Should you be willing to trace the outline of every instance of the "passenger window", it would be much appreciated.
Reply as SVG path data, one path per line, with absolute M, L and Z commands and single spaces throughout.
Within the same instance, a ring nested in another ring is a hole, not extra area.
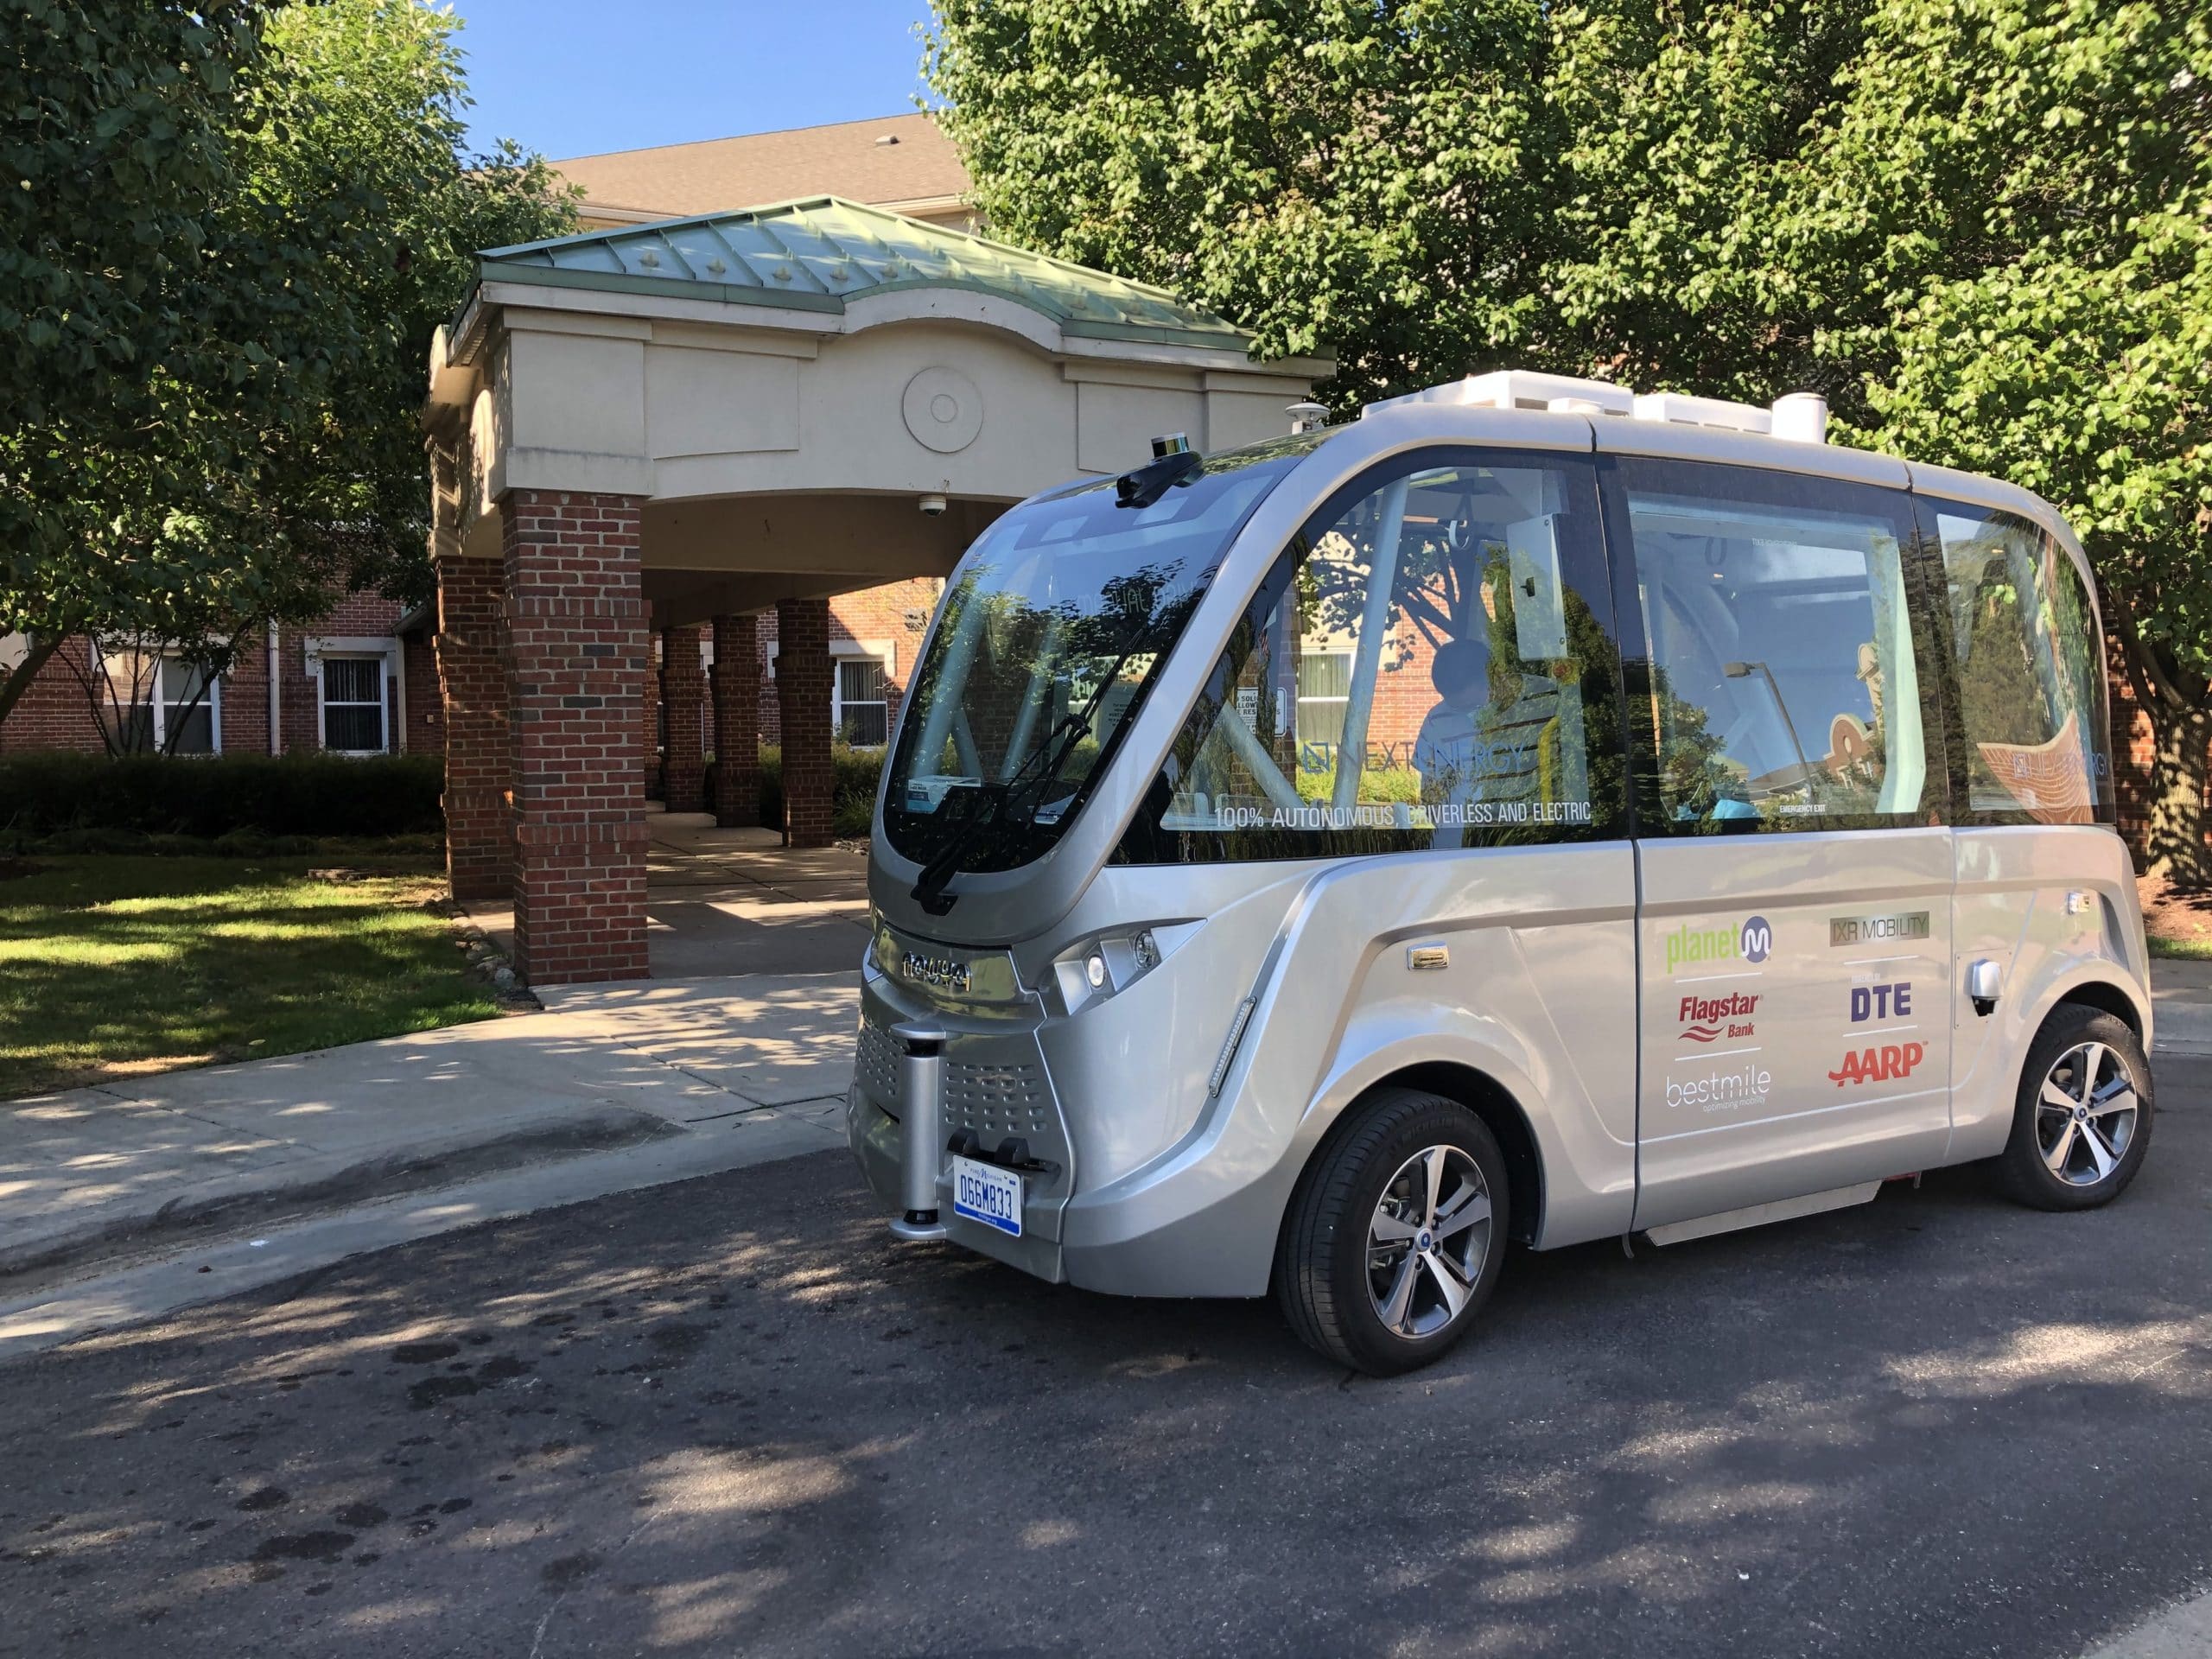
M 1926 733 L 1901 544 L 1909 525 L 1902 497 L 1824 480 L 1741 467 L 1624 461 L 1622 504 L 1633 545 L 1650 676 L 1650 757 L 1659 834 L 1859 828 L 1917 821 L 1927 775 Z
M 1589 466 L 1567 459 L 1455 450 L 1425 454 L 1414 469 L 1358 486 L 1322 509 L 1267 576 L 1196 704 L 1120 855 L 1138 863 L 1260 859 L 1581 839 L 1623 833 L 1618 664 Z
M 1932 500 L 1948 596 L 1947 620 L 1960 697 L 1967 809 L 1977 817 L 2005 822 L 2085 823 L 2109 817 L 2113 797 L 2102 647 L 2093 604 L 2074 562 L 2052 537 L 2031 523 L 2013 516 Z

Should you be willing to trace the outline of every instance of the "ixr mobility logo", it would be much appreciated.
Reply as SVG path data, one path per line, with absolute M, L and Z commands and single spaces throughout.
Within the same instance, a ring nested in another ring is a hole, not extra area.
M 1702 1045 L 1725 1038 L 1751 1037 L 1757 1033 L 1753 1018 L 1760 998 L 1759 995 L 1738 993 L 1719 997 L 1683 996 L 1680 1001 L 1678 1017 L 1682 1027 L 1678 1039 Z
M 1931 935 L 1929 912 L 1830 918 L 1830 946 L 1835 948 L 1929 939 Z
M 1740 961 L 1755 964 L 1763 963 L 1771 952 L 1772 937 L 1770 926 L 1764 917 L 1752 916 L 1736 927 L 1694 928 L 1686 925 L 1677 927 L 1665 940 L 1666 972 L 1671 976 L 1688 967 Z

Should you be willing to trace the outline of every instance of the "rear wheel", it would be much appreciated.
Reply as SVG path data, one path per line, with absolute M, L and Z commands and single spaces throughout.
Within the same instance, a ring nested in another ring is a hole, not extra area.
M 2110 1202 L 2132 1181 L 2147 1150 L 2154 1109 L 2150 1068 L 2139 1041 L 2128 1026 L 2109 1013 L 2068 1004 L 2053 1014 L 2032 1045 L 2022 1077 L 2012 1135 L 1996 1166 L 1999 1181 L 2009 1196 L 2027 1205 L 2049 1210 L 2082 1210 Z
M 1277 1294 L 1287 1317 L 1303 1341 L 1333 1360 L 1373 1375 L 1399 1374 L 1433 1361 L 1464 1337 L 1496 1285 L 1510 1221 L 1504 1160 L 1493 1135 L 1474 1113 L 1441 1096 L 1393 1087 L 1368 1096 L 1302 1179 L 1286 1221 L 1277 1262 Z

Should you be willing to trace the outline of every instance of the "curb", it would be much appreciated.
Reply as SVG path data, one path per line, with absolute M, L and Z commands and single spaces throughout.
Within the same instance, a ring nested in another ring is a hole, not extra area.
M 194 1230 L 215 1230 L 308 1209 L 357 1203 L 441 1185 L 527 1164 L 613 1150 L 686 1133 L 657 1115 L 613 1106 L 515 1122 L 492 1135 L 467 1132 L 416 1141 L 404 1150 L 365 1156 L 341 1153 L 304 1157 L 293 1165 L 203 1182 L 153 1208 L 111 1212 L 0 1245 L 0 1290 L 20 1292 L 35 1287 L 27 1281 L 85 1266 L 88 1261 L 125 1254 L 129 1245 L 170 1242 L 171 1236 Z
M 2168 997 L 2154 999 L 2152 1014 L 2154 1037 L 2152 1054 L 2212 1055 L 2212 1002 Z

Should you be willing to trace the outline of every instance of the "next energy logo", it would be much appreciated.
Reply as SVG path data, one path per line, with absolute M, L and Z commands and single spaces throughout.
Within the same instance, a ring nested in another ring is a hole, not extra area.
M 1768 959 L 1772 947 L 1772 931 L 1765 918 L 1753 915 L 1735 927 L 1694 928 L 1684 924 L 1665 937 L 1664 948 L 1667 974 L 1674 976 L 1686 968 L 1744 962 L 1759 965 Z

